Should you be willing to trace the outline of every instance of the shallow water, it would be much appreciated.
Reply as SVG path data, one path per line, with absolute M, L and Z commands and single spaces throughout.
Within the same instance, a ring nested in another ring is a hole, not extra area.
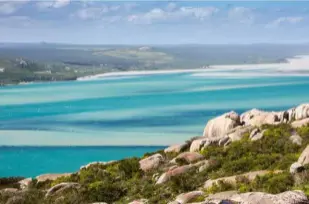
M 166 74 L 123 77 L 114 77 L 91 81 L 60 82 L 43 84 L 33 84 L 18 86 L 0 87 L 0 140 L 2 145 L 140 145 L 166 145 L 183 141 L 191 137 L 201 135 L 207 120 L 215 116 L 231 110 L 242 112 L 253 107 L 268 110 L 282 110 L 309 101 L 309 76 L 287 76 L 275 75 L 265 76 L 265 70 L 247 71 L 237 71 L 220 71 L 205 75 L 197 73 Z M 0 160 L 1 164 L 9 166 L 14 162 L 25 162 L 22 156 L 6 160 L 7 150 L 2 150 Z M 98 160 L 111 160 L 107 157 L 91 159 L 89 155 L 88 162 Z M 79 166 L 87 162 L 83 160 L 78 162 L 79 158 L 74 157 Z M 118 155 L 119 150 L 115 149 L 112 154 Z M 49 170 L 62 169 L 63 165 Z M 3 169 L 0 174 L 7 175 Z M 125 157 L 125 153 L 118 157 L 119 158 Z M 78 166 L 67 164 L 76 168 Z

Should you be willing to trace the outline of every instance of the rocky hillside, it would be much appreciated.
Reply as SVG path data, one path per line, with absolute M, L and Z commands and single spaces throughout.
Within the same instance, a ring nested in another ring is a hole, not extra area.
M 229 112 L 209 121 L 204 129 L 203 136 L 190 139 L 182 144 L 173 145 L 159 152 L 145 154 L 143 158 L 130 158 L 119 161 L 101 162 L 91 163 L 82 167 L 78 172 L 66 174 L 51 174 L 41 175 L 33 179 L 8 178 L 0 180 L 2 189 L 0 195 L 0 203 L 7 204 L 84 204 L 99 203 L 164 204 L 168 203 L 173 204 L 198 203 L 203 204 L 294 204 L 309 204 L 309 104 L 304 104 L 283 112 L 266 112 L 254 109 L 240 115 L 234 112 Z

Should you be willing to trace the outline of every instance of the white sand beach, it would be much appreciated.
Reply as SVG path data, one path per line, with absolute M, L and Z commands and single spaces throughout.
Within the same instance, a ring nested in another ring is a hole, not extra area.
M 83 77 L 78 78 L 77 81 L 88 80 L 94 80 L 103 78 L 118 77 L 125 77 L 141 75 L 163 74 L 184 73 L 192 73 L 196 76 L 201 76 L 205 75 L 210 76 L 224 75 L 224 73 L 210 73 L 208 72 L 225 71 L 251 71 L 258 70 L 271 71 L 271 73 L 265 73 L 261 75 L 268 76 L 272 76 L 280 74 L 280 75 L 284 74 L 288 74 L 291 76 L 308 75 L 309 73 L 304 73 L 304 71 L 309 71 L 309 55 L 300 55 L 292 58 L 287 58 L 285 63 L 254 64 L 218 65 L 213 65 L 208 68 L 190 69 L 161 70 L 149 71 L 137 71 L 117 72 L 113 72 Z

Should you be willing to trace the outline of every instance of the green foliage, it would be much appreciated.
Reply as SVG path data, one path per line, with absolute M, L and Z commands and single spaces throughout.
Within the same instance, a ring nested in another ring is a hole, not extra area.
M 218 182 L 213 184 L 209 189 L 207 189 L 206 193 L 208 194 L 212 194 L 225 191 L 233 190 L 235 189 L 234 185 L 233 185 L 230 183 L 220 180 Z
M 164 204 L 175 199 L 177 195 L 200 188 L 207 179 L 235 175 L 257 170 L 283 170 L 283 172 L 277 174 L 273 173 L 257 177 L 252 181 L 245 177 L 241 176 L 236 176 L 236 183 L 232 184 L 220 181 L 207 190 L 207 193 L 214 193 L 229 190 L 236 190 L 240 192 L 262 191 L 272 193 L 277 193 L 292 189 L 300 189 L 305 191 L 309 196 L 309 188 L 308 184 L 309 180 L 309 165 L 305 167 L 305 171 L 297 174 L 292 177 L 288 171 L 291 164 L 296 161 L 299 155 L 309 142 L 309 130 L 308 126 L 297 129 L 298 134 L 303 138 L 303 145 L 298 146 L 289 141 L 289 137 L 293 131 L 288 124 L 278 125 L 279 126 L 268 125 L 262 127 L 267 129 L 262 139 L 255 141 L 250 141 L 248 135 L 244 136 L 242 140 L 232 143 L 226 147 L 210 146 L 201 152 L 208 161 L 209 167 L 199 173 L 196 167 L 192 167 L 188 172 L 174 177 L 162 185 L 155 185 L 154 173 L 159 175 L 166 170 L 167 164 L 164 164 L 161 169 L 151 172 L 144 173 L 140 168 L 139 162 L 139 158 L 131 158 L 122 160 L 108 164 L 95 164 L 67 177 L 63 177 L 59 178 L 54 181 L 38 182 L 33 180 L 29 192 L 22 195 L 23 200 L 19 203 L 34 204 L 80 204 L 96 202 L 103 202 L 119 204 L 128 203 L 136 199 L 147 198 L 150 204 Z M 55 196 L 42 200 L 45 190 L 53 186 L 63 182 L 78 182 L 82 187 L 75 189 L 71 189 L 61 192 Z M 6 179 L 0 179 L 0 184 L 7 186 L 16 183 L 20 178 L 10 178 Z M 178 153 L 164 153 L 162 150 L 155 153 L 159 153 L 169 160 L 176 157 Z M 12 196 L 8 193 L 0 193 L 0 203 L 5 202 Z M 188 163 L 183 159 L 176 159 L 177 165 L 183 165 Z M 195 202 L 202 201 L 203 197 L 196 198 Z M 148 153 L 144 157 L 155 154 L 153 153 Z
M 178 165 L 180 166 L 189 164 L 185 158 L 176 158 L 176 160 L 175 160 Z
M 287 170 L 293 162 L 297 161 L 298 154 L 301 150 L 303 148 L 289 141 L 292 130 L 288 124 L 277 125 L 279 126 L 267 125 L 262 128 L 267 128 L 262 139 L 255 141 L 251 141 L 246 137 L 239 141 L 231 143 L 228 147 L 224 148 L 217 146 L 209 146 L 201 153 L 208 159 L 213 159 L 218 161 L 219 165 L 209 171 L 211 178 L 215 178 L 227 176 L 244 173 L 249 171 L 262 170 L 268 169 L 273 170 L 278 169 Z
M 126 192 L 125 191 L 122 187 L 117 184 L 108 183 L 100 181 L 96 181 L 96 182 L 89 184 L 84 192 L 81 193 L 88 199 L 86 200 L 88 200 L 92 202 L 105 202 L 110 203 L 114 202 L 118 200 L 123 196 L 124 196 Z

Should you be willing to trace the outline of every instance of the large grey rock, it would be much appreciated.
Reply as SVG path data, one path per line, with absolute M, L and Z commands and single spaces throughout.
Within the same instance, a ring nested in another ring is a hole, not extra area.
M 180 175 L 185 173 L 189 171 L 192 167 L 191 165 L 183 165 L 185 166 L 175 167 L 162 174 L 157 181 L 156 184 L 161 184 L 166 182 L 172 177 Z
M 246 112 L 242 114 L 241 113 L 240 119 L 241 123 L 245 125 L 247 125 L 259 127 L 265 124 L 276 124 L 280 123 L 281 112 L 268 112 L 256 109 L 252 109 L 252 110 Z
M 181 159 L 186 161 L 188 163 L 193 163 L 198 161 L 204 158 L 202 155 L 196 152 L 184 152 L 180 154 L 170 162 L 173 163 L 177 163 L 177 159 Z
M 207 138 L 221 138 L 225 136 L 231 130 L 239 125 L 240 125 L 239 115 L 236 112 L 232 111 L 231 111 L 213 119 L 208 122 L 204 130 L 203 136 Z
M 38 182 L 43 182 L 49 180 L 53 181 L 61 177 L 71 176 L 70 175 L 72 174 L 70 173 L 64 173 L 62 174 L 45 174 L 37 176 L 36 178 Z
M 146 172 L 146 171 L 150 171 L 158 168 L 160 165 L 164 160 L 163 156 L 161 154 L 157 153 L 158 154 L 155 154 L 139 161 L 140 167 L 142 170 Z
M 75 188 L 79 188 L 80 186 L 80 184 L 79 183 L 69 182 L 63 182 L 65 183 L 61 183 L 56 185 L 52 187 L 48 190 L 47 191 L 45 195 L 47 197 L 52 196 L 56 194 L 60 193 L 68 189 Z
M 300 156 L 298 160 L 298 164 L 299 162 L 302 166 L 303 165 L 309 164 L 309 144 L 303 151 Z
M 302 139 L 299 135 L 295 134 L 294 134 L 290 136 L 289 139 L 292 143 L 300 146 L 302 145 Z
M 287 191 L 276 195 L 260 192 L 253 192 L 240 194 L 236 194 L 232 196 L 231 196 L 230 200 L 237 202 L 240 204 L 308 204 L 309 202 L 309 201 L 306 196 L 302 191 Z
M 204 193 L 201 191 L 191 191 L 193 192 L 184 193 L 177 196 L 175 201 L 179 203 L 180 204 L 185 204 L 200 196 L 202 196 Z
M 250 140 L 253 141 L 254 141 L 262 139 L 266 130 L 263 130 L 259 132 L 257 130 L 254 135 L 253 132 L 250 136 Z
M 187 143 L 182 143 L 184 144 L 179 144 L 173 145 L 169 147 L 164 150 L 165 153 L 170 153 L 174 152 L 175 153 L 179 153 L 185 149 L 188 145 Z
M 309 118 L 305 118 L 305 119 L 293 121 L 291 124 L 292 127 L 295 128 L 299 128 L 304 126 L 309 125 Z

